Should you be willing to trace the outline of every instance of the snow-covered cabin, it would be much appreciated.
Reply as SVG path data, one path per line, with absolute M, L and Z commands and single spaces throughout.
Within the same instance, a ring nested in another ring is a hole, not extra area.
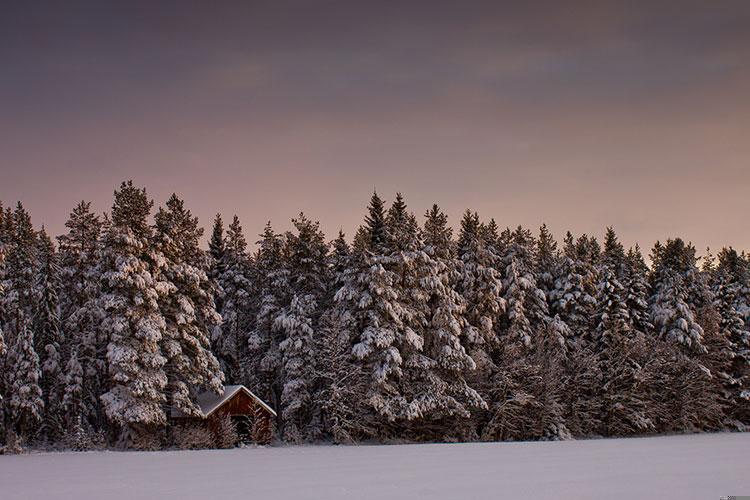
M 186 421 L 193 423 L 202 423 L 210 428 L 216 428 L 220 419 L 229 416 L 234 423 L 241 441 L 246 442 L 269 442 L 273 435 L 273 426 L 277 413 L 267 404 L 251 391 L 242 385 L 229 385 L 224 387 L 224 395 L 218 395 L 212 392 L 205 392 L 197 395 L 197 403 L 202 415 L 198 417 L 185 414 L 178 410 L 171 411 L 171 417 L 175 422 Z

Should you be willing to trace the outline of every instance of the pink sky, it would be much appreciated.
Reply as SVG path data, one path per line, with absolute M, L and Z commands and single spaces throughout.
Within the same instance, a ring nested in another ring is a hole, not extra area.
M 534 9 L 495 2 L 469 2 L 463 10 L 442 2 L 375 3 L 334 1 L 315 9 L 308 2 L 276 2 L 226 2 L 214 10 L 193 2 L 178 3 L 179 9 L 150 9 L 138 1 L 115 12 L 78 1 L 69 10 L 12 8 L 0 21 L 0 198 L 6 205 L 22 199 L 36 221 L 59 235 L 69 211 L 80 198 L 93 201 L 97 211 L 109 209 L 113 189 L 126 178 L 146 187 L 159 205 L 175 190 L 207 227 L 216 212 L 239 215 L 251 242 L 268 219 L 281 231 L 300 210 L 320 221 L 330 237 L 341 226 L 350 236 L 361 221 L 373 187 L 389 201 L 402 190 L 411 208 L 420 215 L 434 201 L 442 206 L 455 225 L 467 206 L 504 226 L 548 224 L 559 239 L 567 231 L 600 235 L 612 224 L 627 245 L 638 241 L 649 249 L 655 240 L 679 235 L 701 248 L 727 245 L 750 250 L 750 8 L 747 3 L 727 1 L 711 8 L 700 2 L 600 2 L 596 4 L 542 2 Z

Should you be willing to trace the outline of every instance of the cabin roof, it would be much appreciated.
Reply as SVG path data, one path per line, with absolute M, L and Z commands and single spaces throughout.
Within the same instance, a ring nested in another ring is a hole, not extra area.
M 207 418 L 231 399 L 240 392 L 244 392 L 253 399 L 266 410 L 274 416 L 276 416 L 276 412 L 255 394 L 243 385 L 229 385 L 224 387 L 224 394 L 220 396 L 210 391 L 200 393 L 197 397 L 197 403 L 202 414 L 202 418 Z M 171 416 L 177 418 L 188 416 L 178 410 L 172 410 Z

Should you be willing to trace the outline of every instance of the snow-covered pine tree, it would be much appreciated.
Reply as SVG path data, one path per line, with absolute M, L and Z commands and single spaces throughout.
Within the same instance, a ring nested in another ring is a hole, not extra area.
M 75 345 L 70 351 L 66 365 L 63 380 L 63 386 L 62 407 L 64 411 L 66 427 L 68 433 L 72 432 L 74 425 L 84 426 L 82 417 L 90 412 L 87 407 L 84 370 L 79 360 L 78 353 L 78 349 Z
M 694 298 L 701 295 L 697 290 L 695 249 L 678 238 L 669 241 L 663 246 L 657 243 L 652 253 L 652 260 L 654 267 L 652 279 L 653 294 L 650 301 L 651 320 L 659 336 L 682 346 L 687 350 L 696 353 L 706 352 L 701 339 L 703 332 L 695 317 L 695 308 L 690 305 L 698 301 Z
M 212 273 L 214 273 L 213 278 L 217 280 L 223 272 L 223 265 L 225 258 L 226 246 L 225 241 L 223 221 L 221 215 L 217 213 L 215 217 L 210 240 L 209 241 L 209 254 L 212 260 Z
M 169 284 L 169 292 L 159 297 L 159 307 L 166 326 L 161 339 L 161 351 L 166 360 L 164 368 L 167 378 L 165 393 L 167 410 L 177 410 L 188 415 L 201 415 L 196 400 L 197 393 L 209 390 L 222 395 L 224 376 L 217 360 L 210 350 L 210 335 L 222 320 L 216 311 L 214 301 L 215 287 L 207 275 L 209 263 L 208 257 L 199 247 L 203 229 L 199 227 L 198 221 L 184 205 L 184 201 L 173 194 L 166 203 L 166 207 L 159 209 L 155 216 L 155 248 L 166 260 L 161 273 L 162 279 Z
M 600 264 L 609 268 L 614 273 L 614 277 L 622 284 L 627 268 L 627 257 L 623 246 L 620 242 L 613 228 L 609 226 L 606 231 L 604 247 Z
M 512 234 L 502 256 L 504 297 L 507 305 L 507 313 L 503 318 L 501 328 L 511 341 L 519 341 L 527 348 L 531 348 L 533 335 L 535 331 L 546 326 L 549 317 L 545 293 L 538 287 L 534 268 L 535 258 L 535 242 L 530 232 L 520 226 Z
M 648 301 L 650 292 L 648 279 L 649 269 L 643 258 L 639 245 L 635 245 L 635 247 L 629 249 L 626 258 L 626 266 L 625 275 L 622 283 L 626 293 L 626 302 L 631 323 L 634 329 L 647 335 L 651 335 L 653 331 L 653 326 L 650 320 L 650 314 Z
M 79 387 L 77 380 L 66 378 L 65 382 L 73 380 L 77 387 L 65 387 L 63 393 L 80 392 L 81 403 L 66 406 L 65 423 L 69 431 L 80 420 L 81 425 L 88 430 L 102 428 L 106 422 L 99 396 L 105 391 L 103 383 L 106 379 L 106 349 L 108 340 L 99 327 L 103 314 L 100 301 L 100 269 L 102 222 L 98 216 L 93 213 L 89 202 L 81 201 L 73 210 L 65 224 L 67 233 L 58 237 L 60 276 L 61 282 L 65 284 L 64 290 L 60 297 L 61 320 L 62 330 L 66 332 L 65 355 L 69 357 L 63 361 L 68 368 L 72 363 L 81 367 L 82 373 Z M 76 352 L 76 361 L 71 361 L 72 352 Z
M 248 335 L 252 327 L 253 306 L 252 302 L 253 286 L 251 279 L 251 262 L 247 254 L 247 244 L 239 218 L 235 215 L 226 233 L 224 247 L 223 262 L 215 265 L 222 270 L 218 280 L 221 297 L 219 312 L 222 318 L 221 328 L 215 328 L 212 335 L 213 351 L 219 361 L 227 382 L 233 384 L 246 383 L 254 391 L 259 389 L 248 378 L 254 377 L 256 371 L 243 365 L 255 363 L 255 356 L 246 360 Z
M 319 230 L 319 223 L 310 220 L 302 213 L 291 221 L 296 231 L 287 234 L 284 251 L 291 298 L 276 315 L 273 321 L 273 328 L 281 340 L 278 347 L 281 355 L 280 377 L 281 389 L 282 436 L 286 441 L 300 442 L 304 439 L 318 439 L 322 433 L 319 409 L 313 404 L 314 380 L 317 367 L 316 340 L 318 325 L 328 286 L 327 251 L 324 234 Z
M 370 377 L 364 366 L 352 353 L 352 347 L 358 336 L 354 317 L 345 302 L 336 302 L 334 298 L 337 291 L 347 283 L 351 282 L 359 267 L 354 261 L 361 256 L 362 248 L 352 251 L 347 243 L 343 231 L 339 231 L 338 237 L 334 240 L 328 259 L 328 266 L 331 279 L 329 283 L 327 305 L 320 319 L 320 334 L 317 340 L 317 347 L 319 362 L 316 403 L 320 408 L 326 434 L 336 443 L 354 443 L 366 438 L 371 438 L 377 435 L 371 410 L 364 403 L 369 384 Z M 360 231 L 363 242 L 370 240 Z
M 460 262 L 457 257 L 457 250 L 452 238 L 452 230 L 448 225 L 448 218 L 436 204 L 427 212 L 423 232 L 423 252 L 430 258 L 424 260 L 424 277 L 420 283 L 429 292 L 428 304 L 428 323 L 425 330 L 423 353 L 431 361 L 429 368 L 420 375 L 432 395 L 434 408 L 428 418 L 442 423 L 441 437 L 467 438 L 472 430 L 465 427 L 471 410 L 488 407 L 480 395 L 467 381 L 477 364 L 467 352 L 469 324 L 465 317 L 466 303 L 455 287 L 460 277 Z
M 596 298 L 597 275 L 596 270 L 592 262 L 593 258 L 590 245 L 590 240 L 587 235 L 583 235 L 574 241 L 573 237 L 569 231 L 565 238 L 565 245 L 563 253 L 563 260 L 555 282 L 555 286 L 550 295 L 551 299 L 551 311 L 562 319 L 568 326 L 572 335 L 570 340 L 571 346 L 579 346 L 585 339 L 589 337 L 594 327 L 592 320 L 597 307 Z
M 7 400 L 6 406 L 6 421 L 21 437 L 26 439 L 34 437 L 42 420 L 44 405 L 40 384 L 41 372 L 38 356 L 34 348 L 34 334 L 32 323 L 36 301 L 35 277 L 38 266 L 37 253 L 37 234 L 34 230 L 29 214 L 19 202 L 13 212 L 6 211 L 4 219 L 6 237 L 5 266 L 2 286 L 4 290 L 2 308 L 4 316 L 3 330 L 8 347 L 8 351 L 4 373 Z
M 721 353 L 712 357 L 717 361 L 721 361 L 717 375 L 723 382 L 728 407 L 726 411 L 728 417 L 734 422 L 733 426 L 741 428 L 750 424 L 750 333 L 746 328 L 743 316 L 738 307 L 738 297 L 741 289 L 739 284 L 729 276 L 727 272 L 719 271 L 716 282 L 714 306 L 719 319 L 718 324 L 718 333 L 722 338 Z
M 274 322 L 284 306 L 290 302 L 291 298 L 290 280 L 284 235 L 275 232 L 269 221 L 265 227 L 260 239 L 257 243 L 259 248 L 255 255 L 255 280 L 253 284 L 255 292 L 255 311 L 254 326 L 248 338 L 247 344 L 249 349 L 252 366 L 248 371 L 249 382 L 259 393 L 264 395 L 274 408 L 280 409 L 283 386 L 280 374 L 282 363 L 282 356 L 279 345 L 283 339 L 280 331 L 274 328 Z M 282 424 L 279 411 L 279 425 Z
M 727 283 L 732 285 L 736 294 L 735 303 L 735 307 L 742 316 L 745 323 L 745 329 L 750 331 L 750 260 L 747 255 L 737 253 L 732 247 L 722 249 L 717 257 L 718 262 L 716 268 L 717 273 L 722 276 Z
M 545 223 L 540 228 L 539 236 L 537 239 L 536 264 L 539 288 L 543 290 L 547 298 L 548 304 L 551 303 L 551 295 L 555 285 L 555 278 L 559 272 L 560 260 L 557 243 Z
M 0 447 L 6 440 L 6 427 L 5 422 L 6 418 L 5 401 L 7 400 L 6 385 L 6 361 L 7 347 L 3 333 L 6 321 L 5 307 L 6 301 L 6 293 L 4 285 L 5 277 L 5 261 L 6 253 L 10 240 L 11 233 L 8 226 L 6 219 L 6 212 L 0 200 Z M 12 214 L 7 217 L 12 217 Z
M 107 358 L 109 365 L 108 390 L 101 398 L 107 417 L 120 428 L 120 444 L 127 447 L 146 447 L 153 441 L 154 429 L 166 422 L 164 408 L 165 398 L 164 391 L 168 380 L 163 367 L 166 361 L 160 349 L 166 327 L 164 319 L 159 309 L 159 299 L 170 292 L 171 286 L 160 276 L 166 261 L 162 255 L 151 248 L 152 229 L 147 222 L 153 203 L 147 196 L 145 189 L 138 189 L 130 180 L 124 183 L 115 191 L 110 226 L 104 238 L 104 251 L 101 265 L 102 275 L 101 307 L 106 312 L 101 327 L 108 337 Z
M 61 328 L 59 312 L 60 271 L 57 254 L 51 239 L 43 228 L 38 235 L 38 265 L 35 296 L 36 300 L 33 327 L 35 334 L 35 349 L 39 356 L 41 367 L 41 385 L 45 406 L 44 431 L 47 437 L 53 439 L 61 435 L 64 427 L 63 418 L 64 414 L 61 407 L 63 387 L 62 374 L 63 355 L 62 350 L 64 340 Z
M 505 311 L 506 303 L 503 297 L 503 287 L 501 275 L 495 268 L 497 257 L 487 245 L 485 240 L 480 233 L 481 227 L 478 215 L 467 210 L 463 216 L 459 238 L 457 245 L 458 271 L 457 291 L 461 294 L 467 306 L 465 317 L 468 322 L 467 340 L 471 346 L 486 345 L 485 351 L 490 351 L 498 344 L 496 326 L 500 317 Z
M 625 263 L 611 253 L 613 237 L 611 233 L 606 244 L 598 288 L 598 309 L 596 315 L 596 327 L 590 347 L 597 365 L 592 368 L 598 376 L 598 384 L 593 389 L 597 397 L 585 396 L 579 406 L 589 404 L 598 407 L 598 411 L 593 411 L 590 420 L 597 423 L 599 427 L 592 427 L 591 431 L 604 435 L 626 435 L 646 432 L 654 429 L 654 424 L 648 413 L 648 406 L 640 385 L 647 374 L 643 367 L 646 346 L 645 335 L 634 328 L 627 304 L 627 293 L 617 277 L 617 269 L 624 276 L 626 272 Z
M 407 327 L 407 312 L 400 302 L 399 287 L 399 275 L 393 271 L 389 246 L 393 240 L 386 228 L 386 216 L 383 202 L 375 192 L 368 207 L 368 213 L 358 239 L 361 246 L 356 248 L 351 270 L 344 277 L 343 284 L 336 294 L 335 299 L 339 307 L 348 314 L 351 327 L 354 333 L 352 353 L 370 375 L 365 395 L 365 404 L 375 412 L 374 424 L 380 437 L 393 437 L 393 421 L 403 416 L 406 402 L 397 385 L 403 374 L 402 365 L 404 361 L 401 350 L 406 341 Z M 417 334 L 412 334 L 411 341 L 416 340 Z
M 7 406 L 10 413 L 10 420 L 17 434 L 25 438 L 34 438 L 43 419 L 44 405 L 42 391 L 40 384 L 41 372 L 39 358 L 34 348 L 34 338 L 33 333 L 29 326 L 29 321 L 25 316 L 21 316 L 17 323 L 13 343 L 8 354 L 7 367 L 9 401 Z

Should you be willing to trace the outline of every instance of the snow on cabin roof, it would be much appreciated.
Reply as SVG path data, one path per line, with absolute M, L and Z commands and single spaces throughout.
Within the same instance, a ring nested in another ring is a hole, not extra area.
M 210 391 L 205 392 L 198 394 L 196 401 L 201 411 L 203 419 L 208 417 L 236 395 L 238 392 L 243 391 L 261 405 L 265 409 L 276 417 L 276 412 L 262 400 L 251 391 L 242 385 L 229 385 L 224 387 L 224 394 L 220 396 Z M 187 416 L 178 410 L 172 410 L 171 417 L 184 417 Z

